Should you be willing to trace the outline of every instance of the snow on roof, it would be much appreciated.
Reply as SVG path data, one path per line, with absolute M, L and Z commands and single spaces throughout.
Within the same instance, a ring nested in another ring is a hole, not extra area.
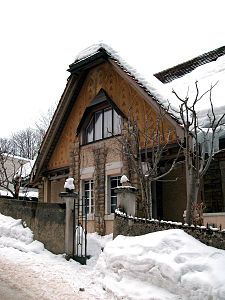
M 19 192 L 19 197 L 25 197 L 26 199 L 31 198 L 38 198 L 39 193 L 37 192 L 39 191 L 36 191 L 28 189 L 24 189 Z M 13 197 L 13 196 L 11 192 L 6 190 L 0 190 L 0 196 L 6 196 L 14 198 Z
M 1 190 L 0 188 L 0 196 L 4 196 L 13 197 L 12 193 L 6 190 Z
M 225 103 L 225 55 L 223 55 L 217 59 L 217 60 L 198 67 L 196 69 L 182 77 L 174 80 L 171 82 L 166 84 L 168 91 L 172 91 L 173 88 L 182 98 L 185 98 L 189 87 L 189 97 L 195 97 L 196 91 L 195 86 L 195 82 L 198 81 L 198 84 L 200 93 L 206 92 L 211 86 L 216 84 L 212 91 L 212 99 L 214 107 L 222 107 Z M 208 109 L 209 107 L 209 101 L 200 101 L 198 107 L 199 110 Z
M 198 81 L 200 93 L 203 93 L 209 90 L 210 86 L 216 84 L 212 91 L 212 96 L 213 104 L 215 108 L 221 107 L 221 109 L 215 111 L 219 117 L 225 110 L 225 54 L 216 60 L 198 67 L 191 72 L 182 77 L 175 80 L 167 84 L 164 84 L 153 75 L 147 63 L 143 64 L 143 58 L 141 58 L 141 53 L 136 55 L 136 57 L 132 56 L 130 62 L 134 68 L 129 64 L 110 46 L 101 42 L 102 43 L 95 44 L 81 51 L 76 57 L 74 63 L 88 58 L 102 50 L 103 50 L 127 73 L 137 81 L 139 85 L 143 87 L 159 104 L 165 108 L 169 108 L 170 115 L 179 121 L 180 117 L 177 111 L 181 103 L 171 91 L 175 90 L 181 98 L 186 98 L 185 97 L 189 88 L 189 97 L 194 99 L 196 94 L 195 82 Z M 208 110 L 210 107 L 209 98 L 209 94 L 208 92 L 198 104 L 197 111 Z M 203 112 L 204 117 L 207 113 Z M 136 70 L 140 70 L 140 73 Z
M 86 59 L 99 52 L 103 50 L 127 73 L 137 81 L 139 85 L 143 88 L 161 105 L 167 108 L 169 103 L 168 100 L 168 92 L 164 84 L 155 77 L 149 68 L 144 65 L 142 60 L 139 61 L 140 55 L 137 55 L 137 59 L 131 59 L 132 66 L 125 61 L 112 47 L 104 43 L 100 42 L 89 47 L 80 52 L 75 58 L 75 63 Z M 177 117 L 173 111 L 171 115 Z M 136 70 L 141 70 L 141 73 L 140 73 Z
M 183 99 L 187 96 L 187 92 L 190 99 L 190 103 L 192 103 L 196 96 L 196 91 L 195 82 L 197 82 L 199 91 L 199 95 L 203 94 L 213 86 L 212 93 L 212 100 L 213 108 L 215 115 L 218 121 L 222 117 L 225 112 L 225 54 L 216 60 L 201 66 L 197 67 L 196 69 L 182 77 L 174 80 L 172 82 L 165 84 L 168 89 L 169 94 L 173 90 Z M 212 116 L 210 102 L 210 93 L 208 93 L 196 104 L 196 110 L 198 113 L 198 117 L 199 123 L 202 128 L 210 128 L 210 120 L 208 115 Z M 172 103 L 179 108 L 180 102 L 174 94 L 173 94 L 171 98 Z M 219 136 L 223 138 L 225 129 L 222 125 Z M 225 124 L 225 117 L 223 121 Z
M 11 158 L 16 160 L 24 162 L 29 161 L 31 160 L 27 158 L 26 158 L 11 154 L 7 153 L 4 153 L 2 154 L 8 158 Z

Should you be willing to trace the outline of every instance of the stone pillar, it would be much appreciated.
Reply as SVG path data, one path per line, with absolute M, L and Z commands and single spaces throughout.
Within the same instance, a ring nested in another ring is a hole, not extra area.
M 105 172 L 105 168 L 107 153 L 107 148 L 106 148 L 104 143 L 102 143 L 100 147 L 96 147 L 93 151 L 95 167 L 94 178 L 94 187 L 95 209 L 95 230 L 98 234 L 103 235 L 105 235 L 105 222 L 104 218 L 105 214 L 105 180 L 106 176 Z
M 73 222 L 73 217 L 74 201 L 79 201 L 78 193 L 73 193 L 62 192 L 60 195 L 62 202 L 66 204 L 66 211 L 65 230 L 65 252 L 68 258 L 74 256 L 74 246 L 73 248 L 74 242 L 74 235 L 75 237 Z
M 114 190 L 117 194 L 117 205 L 119 209 L 123 212 L 124 212 L 129 216 L 136 216 L 136 205 L 137 195 L 136 197 L 137 190 L 135 187 L 129 186 L 121 186 L 123 187 L 118 187 Z

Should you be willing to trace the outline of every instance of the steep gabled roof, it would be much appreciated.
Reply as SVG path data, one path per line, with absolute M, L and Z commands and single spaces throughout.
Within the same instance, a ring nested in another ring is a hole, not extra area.
M 109 59 L 114 62 L 133 80 L 138 84 L 140 88 L 146 92 L 158 105 L 167 109 L 168 107 L 168 94 L 166 89 L 165 91 L 164 85 L 153 75 L 148 76 L 148 78 L 144 78 L 136 69 L 128 64 L 116 51 L 106 44 L 102 43 L 98 43 L 100 44 L 95 44 L 87 48 L 78 54 L 73 64 L 71 64 L 68 70 L 72 74 L 78 74 L 82 71 L 88 68 L 93 67 L 105 60 Z M 173 111 L 169 111 L 170 116 L 174 119 L 179 123 L 179 120 Z
M 139 90 L 146 99 L 152 99 L 150 103 L 156 107 L 160 106 L 169 109 L 168 116 L 175 124 L 179 124 L 179 114 L 176 113 L 177 105 L 177 101 L 172 94 L 170 90 L 181 87 L 181 91 L 186 92 L 185 87 L 180 80 L 184 78 L 189 85 L 188 75 L 192 80 L 196 74 L 197 81 L 201 72 L 203 75 L 203 83 L 208 86 L 208 84 L 219 77 L 220 81 L 218 85 L 220 84 L 217 94 L 219 95 L 218 99 L 223 101 L 225 93 L 223 87 L 223 75 L 225 71 L 225 47 L 221 47 L 200 56 L 189 61 L 153 75 L 149 75 L 145 78 L 119 56 L 117 52 L 107 45 L 100 43 L 92 46 L 79 53 L 74 62 L 70 65 L 68 70 L 71 74 L 66 87 L 51 122 L 40 149 L 35 166 L 36 174 L 44 171 L 58 141 L 73 105 L 89 70 L 94 67 L 104 62 L 108 61 L 117 67 L 118 71 L 128 78 L 130 83 L 139 88 Z M 206 72 L 207 76 L 202 73 Z
M 98 44 L 90 47 L 81 52 L 76 58 L 74 62 L 70 65 L 68 70 L 71 74 L 68 80 L 67 85 L 60 100 L 47 132 L 42 143 L 33 171 L 36 180 L 40 173 L 42 173 L 46 170 L 48 162 L 54 150 L 66 122 L 71 109 L 75 102 L 87 74 L 88 70 L 104 62 L 108 61 L 115 64 L 123 73 L 130 78 L 135 85 L 139 87 L 147 97 L 150 96 L 157 107 L 158 105 L 167 107 L 168 103 L 167 98 L 162 94 L 163 88 L 163 84 L 152 75 L 149 81 L 145 80 L 135 69 L 130 66 L 110 47 L 104 44 Z M 171 113 L 169 118 L 176 124 L 180 121 Z
M 225 46 L 218 48 L 209 52 L 203 54 L 190 60 L 178 65 L 172 67 L 154 74 L 154 76 L 158 79 L 163 83 L 168 83 L 189 73 L 198 67 L 205 64 L 210 62 L 215 61 L 221 56 L 225 55 Z
M 168 109 L 169 103 L 169 111 L 167 115 L 175 124 L 179 124 L 179 115 L 176 114 L 177 101 L 171 93 L 172 88 L 176 89 L 180 87 L 183 92 L 186 86 L 181 82 L 184 78 L 189 85 L 189 76 L 192 80 L 196 74 L 197 81 L 203 74 L 203 83 L 209 84 L 207 80 L 212 81 L 211 76 L 215 80 L 219 76 L 221 83 L 219 90 L 219 100 L 225 93 L 223 88 L 223 76 L 225 68 L 225 56 L 221 57 L 225 54 L 225 47 L 221 47 L 200 56 L 189 61 L 151 76 L 146 79 L 119 56 L 117 52 L 107 45 L 100 43 L 90 47 L 78 54 L 74 62 L 70 65 L 68 70 L 71 74 L 68 80 L 67 84 L 56 110 L 42 144 L 34 168 L 36 174 L 35 178 L 38 179 L 39 174 L 41 174 L 46 170 L 48 162 L 54 150 L 72 108 L 74 104 L 89 70 L 94 67 L 106 61 L 110 62 L 121 74 L 127 78 L 132 85 L 136 87 L 149 102 L 156 107 L 160 106 Z M 171 108 L 175 106 L 175 110 Z M 206 77 L 204 72 L 208 75 Z M 216 76 L 211 75 L 216 74 Z

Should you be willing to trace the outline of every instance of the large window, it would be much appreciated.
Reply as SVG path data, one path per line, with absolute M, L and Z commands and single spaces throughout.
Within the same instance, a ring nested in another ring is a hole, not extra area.
M 84 184 L 84 194 L 87 201 L 87 214 L 93 214 L 94 212 L 94 205 L 93 188 L 93 180 L 85 180 L 83 184 Z
M 121 131 L 121 118 L 118 114 L 113 108 L 109 107 L 96 111 L 93 114 L 87 126 L 86 127 L 84 134 L 84 143 L 88 143 L 106 138 L 119 134 Z
M 114 213 L 116 208 L 117 208 L 117 194 L 115 193 L 115 189 L 117 186 L 121 186 L 120 180 L 121 178 L 121 176 L 112 176 L 114 177 L 109 177 L 110 185 L 110 213 Z

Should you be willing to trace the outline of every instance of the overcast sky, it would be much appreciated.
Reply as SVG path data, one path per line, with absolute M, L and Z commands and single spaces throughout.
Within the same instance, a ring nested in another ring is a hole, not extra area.
M 0 0 L 0 104 L 0 137 L 5 137 L 18 130 L 34 125 L 35 120 L 51 106 L 59 100 L 65 86 L 69 74 L 66 70 L 73 61 L 77 53 L 86 47 L 101 40 L 111 45 L 129 63 L 135 58 L 147 65 L 153 73 L 169 67 L 221 46 L 225 45 L 225 16 L 225 1 L 214 0 L 208 1 L 194 0 L 153 0 L 110 0 L 64 0 L 60 1 L 54 0 Z

